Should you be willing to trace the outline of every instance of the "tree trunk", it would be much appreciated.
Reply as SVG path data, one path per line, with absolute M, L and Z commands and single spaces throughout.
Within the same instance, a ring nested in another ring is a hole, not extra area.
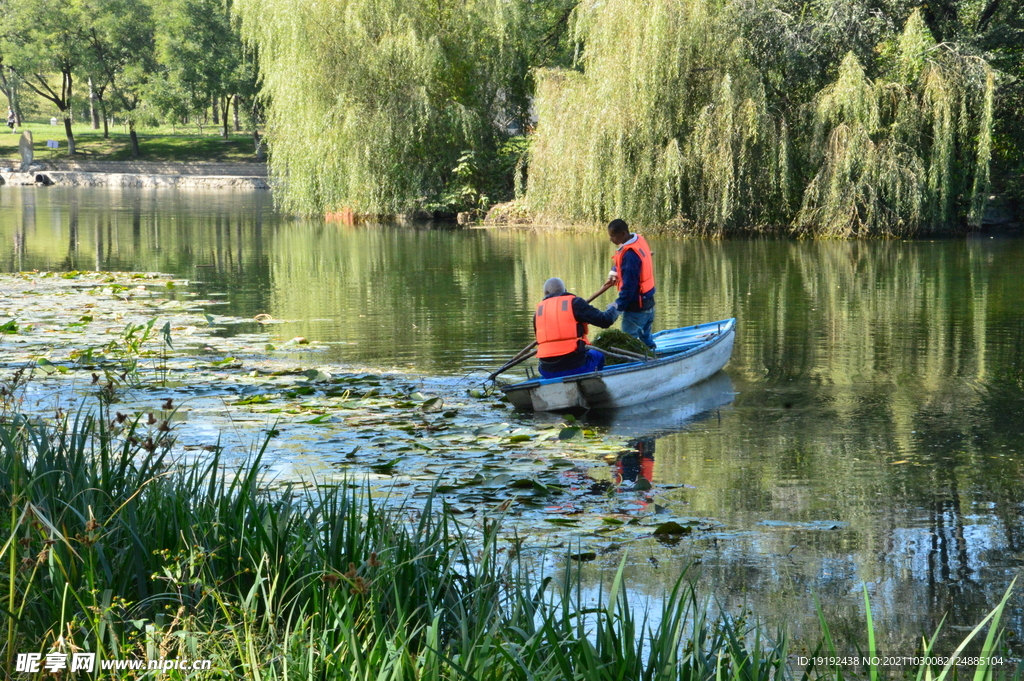
M 234 122 L 234 132 L 238 133 L 241 132 L 240 118 L 239 111 L 239 97 L 237 94 L 232 97 L 233 106 Z
M 257 126 L 254 123 L 253 132 L 252 130 L 254 145 L 254 152 L 256 160 L 261 162 L 265 160 L 265 149 L 263 143 L 263 141 L 259 135 Z
M 218 126 L 220 124 L 219 115 L 219 104 L 218 100 L 215 95 L 212 99 L 212 121 L 214 126 Z
M 18 93 L 18 86 L 16 82 L 11 82 L 10 87 L 9 101 L 15 117 L 15 128 L 20 130 L 23 120 L 23 116 L 21 108 L 20 97 Z
M 140 154 L 137 132 L 136 132 L 134 119 L 129 119 L 129 132 L 132 158 L 138 158 Z
M 94 130 L 98 130 L 100 126 L 99 115 L 99 111 L 97 105 L 97 99 L 94 91 L 91 76 L 88 80 L 89 94 L 89 108 L 91 123 L 91 128 Z
M 4 75 L 0 71 L 0 89 L 8 99 L 9 107 L 14 115 L 15 129 L 20 128 L 21 120 L 20 106 L 18 102 L 17 91 L 17 85 L 13 78 L 10 80 L 1 77 Z
M 76 153 L 76 151 L 74 135 L 72 129 L 72 122 L 70 118 L 70 106 L 67 112 L 62 112 L 64 115 L 64 125 L 68 146 L 68 155 L 73 157 Z
M 109 120 L 106 110 L 105 101 L 100 98 L 99 103 L 103 121 L 103 139 L 109 139 L 109 130 L 108 126 Z
M 222 135 L 223 139 L 229 139 L 229 123 L 228 118 L 230 102 L 231 100 L 229 96 L 225 95 L 222 99 L 222 118 L 223 124 Z

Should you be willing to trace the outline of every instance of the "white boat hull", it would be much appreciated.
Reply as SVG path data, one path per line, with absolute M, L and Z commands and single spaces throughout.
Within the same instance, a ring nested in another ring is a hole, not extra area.
M 502 388 L 514 406 L 522 410 L 543 411 L 564 411 L 586 409 L 616 409 L 634 406 L 676 393 L 707 379 L 722 369 L 731 357 L 735 334 L 735 319 L 662 332 L 654 336 L 658 346 L 658 356 L 654 360 L 612 366 L 601 371 L 557 379 L 544 379 L 519 383 Z

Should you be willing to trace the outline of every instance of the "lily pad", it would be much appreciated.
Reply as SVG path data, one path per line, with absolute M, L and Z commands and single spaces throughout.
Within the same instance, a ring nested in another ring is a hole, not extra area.
M 679 535 L 692 534 L 692 527 L 680 525 L 679 523 L 673 521 L 669 521 L 659 525 L 653 532 L 654 536 Z
M 558 440 L 567 440 L 575 438 L 583 434 L 583 429 L 577 426 L 569 426 L 571 427 L 562 428 L 558 435 Z

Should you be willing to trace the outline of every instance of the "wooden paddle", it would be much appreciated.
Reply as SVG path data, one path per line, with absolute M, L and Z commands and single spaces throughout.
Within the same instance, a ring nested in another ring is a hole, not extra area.
M 511 368 L 532 357 L 537 353 L 533 349 L 539 344 L 535 341 L 524 348 L 503 366 L 488 376 L 486 380 L 492 380 L 501 373 Z M 588 303 L 592 302 L 614 285 L 614 281 L 607 281 L 599 290 L 590 297 L 585 300 Z

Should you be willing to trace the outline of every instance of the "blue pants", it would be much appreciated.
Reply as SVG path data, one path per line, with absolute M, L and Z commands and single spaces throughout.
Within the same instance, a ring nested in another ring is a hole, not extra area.
M 555 378 L 583 374 L 601 370 L 604 366 L 605 358 L 602 353 L 591 348 L 587 353 L 586 361 L 579 367 L 572 369 L 560 371 L 547 371 L 542 367 L 540 367 L 540 373 L 543 378 Z
M 650 349 L 654 350 L 656 345 L 651 332 L 654 315 L 654 308 L 637 312 L 633 312 L 627 311 L 622 313 L 622 321 L 621 325 L 622 331 L 638 339 L 647 345 Z

